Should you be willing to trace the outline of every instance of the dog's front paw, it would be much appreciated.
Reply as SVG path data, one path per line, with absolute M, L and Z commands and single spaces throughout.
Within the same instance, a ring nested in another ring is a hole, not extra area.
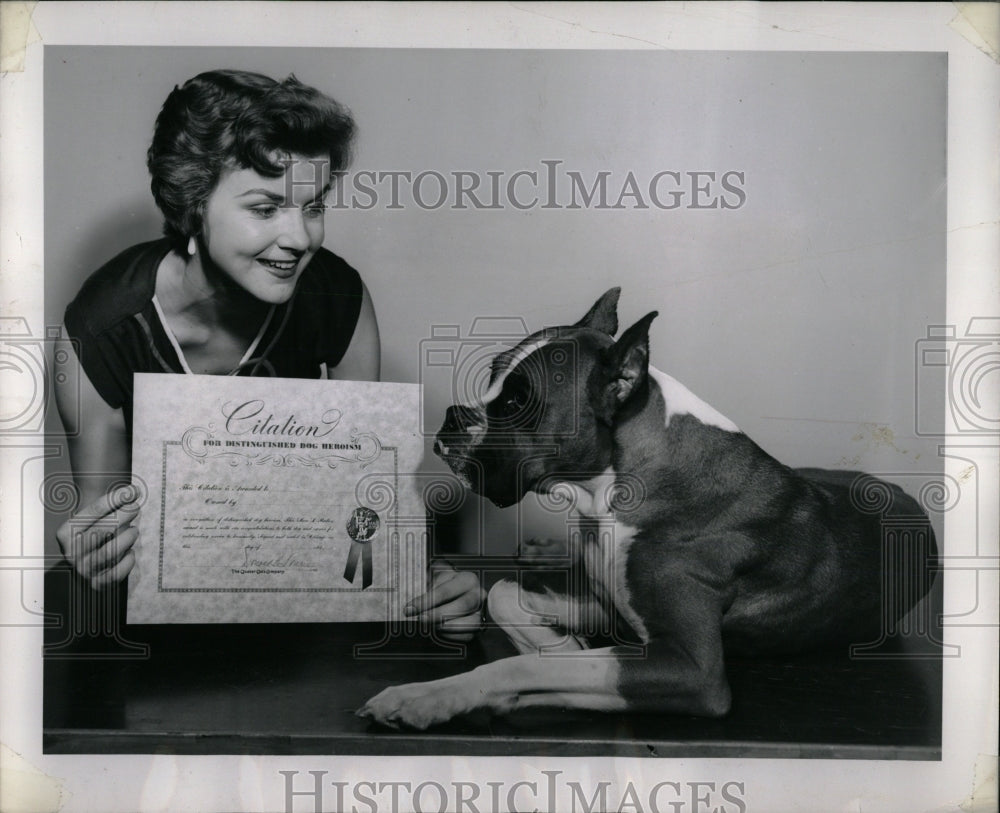
M 423 730 L 431 726 L 443 723 L 457 715 L 470 710 L 461 700 L 461 693 L 443 686 L 437 681 L 422 683 L 412 683 L 387 688 L 369 700 L 357 711 L 357 715 L 392 728 L 410 728 Z

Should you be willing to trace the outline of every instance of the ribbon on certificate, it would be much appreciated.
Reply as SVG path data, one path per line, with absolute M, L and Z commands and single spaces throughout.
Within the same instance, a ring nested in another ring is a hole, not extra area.
M 365 507 L 358 507 L 353 512 L 347 524 L 347 530 L 352 542 L 345 568 L 344 578 L 352 584 L 355 578 L 358 564 L 360 559 L 362 566 L 362 590 L 370 587 L 373 583 L 373 559 L 371 541 L 379 528 L 380 522 L 378 515 L 372 509 Z
M 351 546 L 344 573 L 344 578 L 349 582 L 354 582 L 359 557 L 362 561 L 362 590 L 367 588 L 373 584 L 373 566 L 371 545 L 366 542 L 354 541 Z

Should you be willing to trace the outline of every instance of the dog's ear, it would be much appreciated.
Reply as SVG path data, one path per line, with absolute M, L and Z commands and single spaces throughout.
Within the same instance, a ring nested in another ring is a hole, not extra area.
M 588 312 L 575 326 L 586 327 L 606 333 L 613 337 L 618 329 L 617 306 L 621 290 L 620 286 L 609 290 L 601 296 Z
M 652 321 L 658 314 L 657 310 L 647 314 L 626 330 L 618 341 L 604 351 L 604 368 L 607 372 L 604 384 L 603 403 L 608 419 L 640 388 L 646 379 L 648 371 L 649 347 L 649 328 Z

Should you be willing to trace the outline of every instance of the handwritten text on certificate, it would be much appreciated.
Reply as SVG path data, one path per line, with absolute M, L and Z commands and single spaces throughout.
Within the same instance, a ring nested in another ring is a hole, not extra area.
M 424 451 L 419 426 L 419 385 L 339 381 L 141 374 L 135 377 L 133 452 L 133 479 L 144 495 L 134 569 L 129 579 L 128 618 L 130 623 L 377 621 L 402 618 L 402 606 L 426 588 L 426 518 L 416 474 Z

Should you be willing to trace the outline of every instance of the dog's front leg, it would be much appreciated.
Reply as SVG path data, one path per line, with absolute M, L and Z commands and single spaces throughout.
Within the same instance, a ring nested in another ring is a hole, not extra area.
M 520 655 L 486 664 L 466 673 L 434 681 L 390 687 L 371 699 L 357 713 L 387 727 L 423 729 L 480 709 L 503 715 L 516 710 L 540 706 L 583 709 L 608 712 L 630 710 L 718 717 L 728 712 L 731 694 L 722 669 L 721 649 L 709 663 L 691 659 L 691 652 L 656 641 L 646 647 L 646 656 L 626 657 L 624 648 L 610 647 L 547 656 L 538 654 Z
M 501 659 L 456 676 L 433 681 L 390 687 L 369 700 L 357 713 L 381 724 L 396 728 L 404 727 L 422 729 L 479 709 L 485 709 L 495 714 L 505 714 L 515 709 L 536 705 L 548 705 L 618 711 L 627 707 L 618 690 L 618 663 L 610 648 L 553 656 L 530 654 Z
M 718 595 L 701 579 L 682 573 L 673 578 L 673 591 L 658 596 L 656 625 L 649 622 L 657 634 L 641 654 L 630 648 L 610 647 L 572 652 L 524 654 L 483 665 L 467 673 L 435 681 L 391 687 L 372 698 L 358 713 L 384 725 L 423 729 L 480 708 L 499 714 L 538 705 L 603 711 L 634 710 L 714 716 L 725 715 L 730 707 L 730 690 L 725 674 Z
M 531 572 L 518 580 L 500 580 L 490 590 L 488 600 L 490 618 L 497 623 L 523 656 L 502 659 L 463 674 L 441 680 L 390 687 L 372 699 L 357 713 L 386 725 L 423 728 L 482 707 L 502 715 L 519 704 L 531 704 L 521 691 L 528 687 L 528 694 L 547 694 L 550 705 L 583 706 L 591 708 L 617 708 L 616 668 L 609 650 L 587 650 L 585 632 L 603 632 L 610 621 L 592 593 L 573 596 L 560 591 L 560 573 Z

